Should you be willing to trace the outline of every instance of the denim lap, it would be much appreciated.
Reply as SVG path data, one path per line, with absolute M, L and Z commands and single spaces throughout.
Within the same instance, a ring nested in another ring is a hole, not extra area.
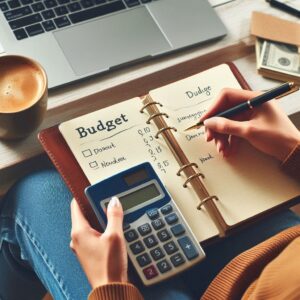
M 17 184 L 6 196 L 4 206 L 1 213 L 0 225 L 4 223 L 6 228 L 0 227 L 2 231 L 5 231 L 5 240 L 12 241 L 20 245 L 22 255 L 30 264 L 46 288 L 53 295 L 55 299 L 86 299 L 90 289 L 88 282 L 75 256 L 69 247 L 71 222 L 70 221 L 70 203 L 72 196 L 64 184 L 57 172 L 53 170 L 46 170 L 29 176 Z M 1 232 L 0 241 L 3 235 Z
M 72 196 L 59 175 L 55 170 L 50 169 L 29 175 L 14 186 L 5 197 L 3 206 L 0 217 L 0 247 L 3 240 L 9 241 L 19 245 L 21 249 L 23 258 L 28 261 L 48 291 L 52 294 L 55 299 L 87 299 L 89 293 L 91 288 L 75 256 L 69 247 L 70 241 L 71 222 L 70 211 L 70 203 Z M 144 295 L 147 300 L 153 299 L 155 294 L 157 299 L 168 300 L 174 299 L 187 300 L 192 300 L 189 296 L 185 295 L 185 288 L 179 280 L 175 279 L 174 288 L 171 288 L 172 281 L 162 284 L 150 289 L 145 288 Z
M 70 203 L 72 196 L 59 175 L 55 170 L 51 169 L 29 175 L 13 187 L 6 196 L 0 216 L 0 247 L 3 240 L 18 244 L 21 249 L 23 258 L 28 261 L 42 282 L 55 299 L 87 299 L 91 288 L 75 256 L 69 247 L 71 226 L 70 215 Z M 189 271 L 155 286 L 149 288 L 138 286 L 146 300 L 151 299 L 169 300 L 173 299 L 184 300 L 198 299 L 214 276 L 236 255 L 252 246 L 286 228 L 300 223 L 300 218 L 289 211 L 285 210 L 226 239 L 205 248 L 207 259 Z

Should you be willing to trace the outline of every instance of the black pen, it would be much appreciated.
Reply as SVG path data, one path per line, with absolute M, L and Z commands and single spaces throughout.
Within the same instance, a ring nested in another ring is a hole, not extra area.
M 268 91 L 247 101 L 239 104 L 229 109 L 212 116 L 208 117 L 210 118 L 215 117 L 223 117 L 228 118 L 244 111 L 251 110 L 255 107 L 259 106 L 266 102 L 275 98 L 280 98 L 296 91 L 299 90 L 299 86 L 298 88 L 293 82 L 288 82 L 286 83 Z M 201 121 L 190 127 L 186 129 L 185 130 L 185 131 L 194 129 L 198 129 L 204 125 L 204 121 Z
M 300 17 L 300 10 L 287 3 L 281 2 L 283 1 L 271 0 L 266 0 L 271 6 L 279 9 L 296 16 L 299 17 Z

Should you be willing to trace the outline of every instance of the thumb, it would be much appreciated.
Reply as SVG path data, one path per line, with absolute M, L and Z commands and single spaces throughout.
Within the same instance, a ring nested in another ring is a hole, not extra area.
M 108 221 L 106 229 L 106 231 L 111 232 L 123 232 L 123 211 L 122 206 L 118 198 L 113 196 L 109 203 L 107 209 L 107 217 Z
M 246 125 L 247 121 L 239 122 L 241 121 L 236 121 L 220 117 L 213 117 L 204 121 L 204 125 L 211 130 L 223 134 L 233 135 L 241 137 L 244 137 L 246 129 Z

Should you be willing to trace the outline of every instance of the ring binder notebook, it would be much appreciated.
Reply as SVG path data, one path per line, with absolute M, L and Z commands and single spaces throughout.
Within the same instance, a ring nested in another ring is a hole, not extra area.
M 164 106 L 160 103 L 155 101 L 151 101 L 153 102 L 149 102 L 144 105 L 140 110 L 141 113 L 143 113 L 146 108 L 151 105 L 157 105 L 155 104 L 162 106 L 160 107 Z M 146 97 L 145 95 L 144 99 Z
M 203 180 L 205 177 L 202 173 L 198 172 L 199 173 L 196 173 L 192 175 L 187 178 L 183 185 L 184 188 L 187 188 L 187 184 L 193 179 L 197 177 L 201 177 Z
M 177 129 L 174 127 L 167 126 L 167 127 L 159 129 L 157 133 L 155 135 L 156 140 L 157 139 L 161 133 L 167 130 L 174 130 L 176 133 Z
M 201 200 L 201 201 L 197 207 L 198 210 L 200 210 L 202 205 L 203 205 L 208 201 L 216 200 L 217 201 L 219 200 L 218 197 L 214 196 L 210 196 L 208 197 L 207 197 Z
M 220 236 L 225 236 L 226 232 L 229 228 L 221 214 L 215 204 L 212 200 L 215 199 L 215 196 L 210 196 L 207 190 L 201 180 L 201 178 L 204 179 L 204 174 L 197 172 L 192 168 L 197 164 L 189 162 L 189 161 L 180 147 L 175 138 L 172 132 L 165 130 L 171 127 L 167 125 L 164 119 L 168 114 L 159 111 L 157 106 L 152 99 L 150 95 L 147 95 L 143 100 L 144 106 L 149 115 L 148 121 L 153 120 L 157 127 L 159 132 L 163 137 L 176 159 L 180 167 L 179 172 L 183 172 L 187 178 L 183 185 L 184 188 L 187 188 L 187 183 L 190 183 L 192 188 L 193 188 L 199 199 L 200 203 L 197 207 L 197 209 L 203 205 L 218 229 Z
M 148 121 L 147 119 L 146 124 L 150 124 L 150 121 L 155 118 L 161 116 L 165 116 L 166 118 L 170 117 L 165 113 L 161 112 L 156 112 L 158 113 L 155 113 L 149 116 Z M 149 103 L 151 103 L 150 101 Z
M 295 204 L 300 198 L 296 199 L 300 192 L 300 185 L 279 171 L 278 162 L 263 155 L 247 144 L 241 144 L 238 155 L 225 160 L 216 150 L 214 145 L 203 140 L 204 131 L 184 132 L 185 128 L 199 120 L 200 116 L 208 109 L 222 88 L 226 87 L 250 89 L 247 84 L 233 64 L 224 64 L 150 91 L 146 96 L 133 98 L 63 123 L 56 127 L 47 129 L 40 133 L 39 138 L 44 148 L 64 179 L 86 216 L 96 229 L 98 225 L 97 220 L 84 194 L 85 187 L 111 176 L 120 171 L 143 162 L 149 161 L 165 185 L 199 241 L 207 241 L 212 238 L 225 235 L 233 229 L 240 228 L 242 224 L 250 224 L 254 220 L 282 207 Z M 157 82 L 163 83 L 168 81 L 162 77 Z M 105 92 L 102 99 L 107 101 Z
M 192 163 L 187 164 L 180 167 L 180 168 L 176 174 L 178 176 L 180 176 L 181 173 L 185 168 L 194 166 L 194 167 L 198 168 L 198 165 L 196 163 L 192 162 Z

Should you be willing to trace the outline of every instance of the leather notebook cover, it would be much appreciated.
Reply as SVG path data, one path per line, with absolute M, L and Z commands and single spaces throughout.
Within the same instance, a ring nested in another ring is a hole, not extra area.
M 88 180 L 61 134 L 57 126 L 55 126 L 44 130 L 39 133 L 38 138 L 47 154 L 55 166 L 78 203 L 84 215 L 89 221 L 91 226 L 98 230 L 101 230 L 98 220 L 84 193 L 85 188 L 90 185 Z M 231 63 L 227 63 L 243 89 L 250 89 L 248 84 L 238 70 L 234 64 L 230 62 Z M 186 77 L 193 75 L 194 74 L 190 74 Z

